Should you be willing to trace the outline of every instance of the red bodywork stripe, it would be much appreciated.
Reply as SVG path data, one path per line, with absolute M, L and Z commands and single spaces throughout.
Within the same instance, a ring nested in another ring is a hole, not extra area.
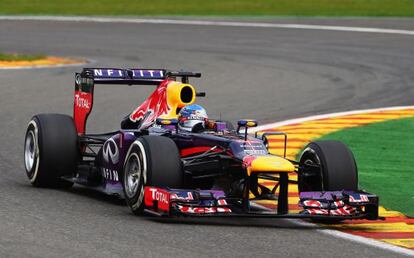
M 182 149 L 181 148 L 180 153 L 181 157 L 184 157 L 196 154 L 205 152 L 210 150 L 213 148 L 210 146 L 197 146 L 199 147 L 194 147 Z M 219 152 L 223 151 L 219 148 L 217 148 L 211 151 L 215 152 Z

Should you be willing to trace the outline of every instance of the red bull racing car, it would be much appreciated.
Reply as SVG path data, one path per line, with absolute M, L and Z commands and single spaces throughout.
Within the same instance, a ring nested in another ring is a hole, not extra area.
M 73 117 L 60 114 L 37 114 L 29 122 L 25 138 L 24 155 L 25 166 L 28 178 L 34 186 L 68 188 L 75 183 L 112 195 L 123 197 L 134 214 L 146 213 L 158 216 L 205 216 L 286 218 L 343 219 L 378 219 L 378 197 L 358 189 L 357 167 L 352 152 L 343 143 L 335 141 L 312 142 L 306 147 L 298 161 L 289 160 L 285 156 L 272 155 L 268 150 L 268 139 L 274 137 L 284 137 L 284 150 L 286 154 L 287 135 L 280 132 L 263 131 L 250 136 L 247 129 L 257 126 L 256 120 L 240 119 L 234 127 L 231 122 L 208 118 L 204 108 L 194 104 L 197 97 L 205 97 L 205 92 L 197 92 L 189 82 L 190 77 L 201 77 L 200 73 L 154 69 L 130 69 L 86 68 L 75 76 L 74 108 Z M 120 130 L 102 134 L 89 134 L 85 132 L 86 121 L 92 110 L 95 84 L 153 85 L 156 89 L 142 104 L 121 121 Z M 288 191 L 292 184 L 297 184 L 301 211 L 296 213 L 289 212 Z M 289 175 L 297 174 L 297 180 L 292 180 Z

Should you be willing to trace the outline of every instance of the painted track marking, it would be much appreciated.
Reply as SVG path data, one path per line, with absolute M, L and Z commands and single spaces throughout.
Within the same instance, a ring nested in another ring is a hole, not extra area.
M 82 59 L 74 58 L 70 58 L 56 57 L 48 56 L 48 57 L 36 60 L 29 60 L 7 61 L 0 61 L 0 70 L 7 70 L 24 69 L 47 68 L 64 67 L 79 66 L 84 65 L 92 61 Z
M 156 24 L 179 25 L 213 26 L 228 27 L 239 27 L 262 28 L 292 29 L 315 30 L 324 30 L 331 31 L 350 32 L 371 33 L 392 34 L 407 35 L 414 36 L 414 30 L 390 29 L 380 28 L 360 27 L 338 26 L 315 25 L 303 24 L 287 24 L 258 22 L 244 22 L 224 21 L 202 20 L 191 20 L 142 18 L 120 18 L 98 17 L 72 16 L 0 16 L 0 20 L 27 21 L 52 21 L 75 22 L 115 23 Z

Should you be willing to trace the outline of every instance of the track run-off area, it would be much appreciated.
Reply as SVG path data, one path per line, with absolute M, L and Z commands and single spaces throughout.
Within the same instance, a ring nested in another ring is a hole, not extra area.
M 26 69 L 41 68 L 54 68 L 59 67 L 78 66 L 82 64 L 87 64 L 86 60 L 73 59 L 56 57 L 45 57 L 36 60 L 32 60 L 28 61 L 24 60 L 14 61 L 0 61 L 0 70 Z
M 197 70 L 203 72 L 203 78 L 191 82 L 201 91 L 207 91 L 207 98 L 197 100 L 207 109 L 209 116 L 234 121 L 243 118 L 257 119 L 260 124 L 272 124 L 265 129 L 285 130 L 288 134 L 288 156 L 293 157 L 307 141 L 341 128 L 413 115 L 412 108 L 389 110 L 372 110 L 365 113 L 346 113 L 331 117 L 318 116 L 304 120 L 291 120 L 295 118 L 353 110 L 364 110 L 390 106 L 413 106 L 414 58 L 414 24 L 412 19 L 287 19 L 281 18 L 230 20 L 151 19 L 82 17 L 9 17 L 0 17 L 0 49 L 5 52 L 36 53 L 54 56 L 94 60 L 86 66 L 105 67 L 140 67 Z M 387 218 L 384 222 L 354 221 L 323 227 L 294 220 L 242 219 L 176 219 L 165 221 L 133 216 L 122 201 L 78 187 L 65 191 L 31 188 L 25 174 L 22 160 L 24 129 L 33 114 L 51 112 L 72 114 L 74 74 L 82 68 L 70 66 L 48 69 L 0 70 L 0 117 L 1 121 L 0 150 L 0 233 L 0 257 L 36 256 L 41 257 L 73 256 L 94 257 L 202 256 L 249 257 L 253 256 L 308 257 L 332 256 L 343 257 L 386 257 L 412 255 L 412 220 L 396 212 L 381 209 L 381 215 Z M 96 89 L 94 107 L 88 126 L 88 132 L 104 132 L 119 128 L 120 119 L 143 101 L 153 89 L 149 87 L 104 87 Z M 281 145 L 275 138 L 271 143 L 272 148 Z M 298 202 L 292 191 L 291 203 Z M 276 120 L 288 122 L 273 124 Z

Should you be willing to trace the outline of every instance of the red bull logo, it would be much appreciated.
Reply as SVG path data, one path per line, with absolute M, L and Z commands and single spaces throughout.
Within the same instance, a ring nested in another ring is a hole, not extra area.
M 134 122 L 138 122 L 143 120 L 141 127 L 147 127 L 153 124 L 157 117 L 168 114 L 171 109 L 168 104 L 167 99 L 167 86 L 172 81 L 163 81 L 157 88 L 148 98 L 146 101 L 130 114 L 130 120 Z

